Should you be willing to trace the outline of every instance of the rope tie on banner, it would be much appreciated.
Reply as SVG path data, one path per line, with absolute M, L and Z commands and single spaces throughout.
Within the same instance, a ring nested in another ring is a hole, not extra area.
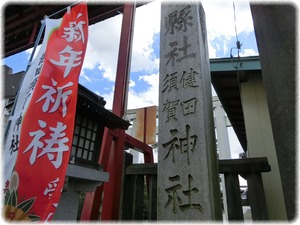
M 69 15 L 71 11 L 71 7 L 81 2 L 82 1 L 78 1 L 54 13 L 49 16 L 45 15 L 43 20 L 41 21 L 42 25 L 41 26 L 37 37 L 35 42 L 33 50 L 30 57 L 29 61 L 27 65 L 26 72 L 27 72 L 29 68 L 32 64 L 32 60 L 36 50 L 37 46 L 40 41 L 41 37 L 45 27 L 45 22 L 46 18 L 50 18 L 66 10 Z
M 54 13 L 47 17 L 49 18 L 55 16 L 55 15 L 60 13 L 64 11 L 65 10 L 67 10 L 68 15 L 70 11 L 69 11 L 71 8 L 73 6 L 81 2 L 82 1 L 77 1 L 79 2 L 76 2 L 58 11 Z

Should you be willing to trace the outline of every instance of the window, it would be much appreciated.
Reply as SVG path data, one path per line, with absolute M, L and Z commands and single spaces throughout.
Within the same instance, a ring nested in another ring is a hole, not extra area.
M 77 161 L 83 161 L 90 164 L 94 164 L 99 151 L 100 151 L 97 140 L 96 140 L 99 128 L 99 126 L 97 122 L 88 118 L 88 117 L 84 116 L 81 114 L 77 113 L 75 123 L 74 134 L 73 139 L 71 156 L 75 157 L 76 162 Z

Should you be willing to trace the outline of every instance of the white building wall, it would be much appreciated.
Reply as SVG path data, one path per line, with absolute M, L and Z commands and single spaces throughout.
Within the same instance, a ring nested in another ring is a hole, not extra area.
M 255 75 L 250 75 L 246 82 L 241 83 L 241 95 L 244 115 L 247 139 L 248 147 L 248 157 L 267 157 L 272 170 L 267 173 L 262 173 L 263 182 L 266 198 L 269 217 L 272 220 L 285 220 L 287 219 L 285 206 L 279 169 L 273 136 L 266 96 L 261 76 L 259 74 Z

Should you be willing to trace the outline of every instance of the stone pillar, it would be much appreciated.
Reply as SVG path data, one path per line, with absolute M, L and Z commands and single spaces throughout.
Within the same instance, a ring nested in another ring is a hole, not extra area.
M 55 213 L 53 217 L 53 221 L 75 221 L 77 220 L 79 201 L 80 193 L 78 192 L 72 191 L 68 190 L 70 191 L 63 191 L 58 205 Z
M 159 117 L 158 174 L 158 220 L 194 221 L 195 220 L 222 220 L 218 166 L 216 154 L 210 77 L 208 51 L 206 36 L 205 16 L 202 6 L 199 2 L 190 3 L 186 2 L 182 4 L 162 4 L 161 10 L 160 55 Z
M 297 144 L 296 131 L 296 86 L 298 74 L 296 72 L 296 43 L 297 17 L 296 13 L 297 9 L 297 5 L 287 4 L 264 4 L 251 3 L 251 9 L 256 37 L 260 56 L 263 81 L 265 87 L 276 150 L 280 172 L 288 220 L 295 219 L 296 213 L 296 195 L 297 191 L 296 184 L 296 174 L 297 168 L 296 164 L 297 154 L 296 148 Z

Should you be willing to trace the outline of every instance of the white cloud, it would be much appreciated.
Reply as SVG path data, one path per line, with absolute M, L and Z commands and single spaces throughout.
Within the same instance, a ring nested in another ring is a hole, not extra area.
M 209 58 L 217 58 L 217 50 L 213 47 L 211 42 L 209 40 L 208 43 L 208 48 L 209 54 Z
M 258 54 L 259 53 L 252 49 L 243 49 L 243 50 L 240 55 L 241 57 L 248 56 L 257 56 Z
M 100 70 L 104 70 L 103 77 L 111 81 L 115 80 L 118 56 L 121 26 L 122 24 L 122 14 L 90 26 L 89 29 L 89 37 L 86 54 L 83 66 L 83 69 L 93 69 L 97 67 Z M 143 71 L 152 71 L 158 68 L 158 59 L 154 57 L 152 46 L 154 39 L 154 34 L 159 33 L 160 27 L 160 2 L 154 2 L 146 5 L 138 7 L 136 10 L 136 17 L 134 27 L 134 31 L 132 51 L 131 70 L 132 72 Z
M 149 87 L 145 89 L 145 91 L 137 93 L 130 87 L 129 89 L 128 96 L 128 102 L 127 109 L 132 109 L 150 106 L 154 105 L 158 105 L 159 85 L 159 75 L 160 74 L 156 73 L 155 74 L 145 75 L 140 77 L 140 79 L 145 81 L 149 86 Z M 114 92 L 112 91 L 109 93 L 103 94 L 101 95 L 105 100 L 107 102 L 105 106 L 106 109 L 112 109 L 113 98 Z
M 102 96 L 106 102 L 105 108 L 108 109 L 112 109 L 113 97 L 114 93 L 113 91 L 109 92 L 111 93 L 101 94 L 101 98 Z
M 146 75 L 140 77 L 140 78 L 138 79 L 143 80 L 153 87 L 153 88 L 158 90 L 159 79 L 159 75 L 157 72 L 156 74 Z
M 135 21 L 133 42 L 132 57 L 131 72 L 141 71 L 152 71 L 158 68 L 158 59 L 155 58 L 152 46 L 154 41 L 154 35 L 160 33 L 160 1 L 156 1 L 137 8 L 136 11 L 136 17 Z
M 131 80 L 129 82 L 129 87 L 134 87 L 136 85 L 135 81 Z
M 30 48 L 24 51 L 26 52 L 24 53 L 28 54 L 28 61 L 30 58 L 34 48 Z M 40 49 L 41 45 L 38 45 L 35 50 L 34 56 L 33 56 L 32 60 L 36 57 Z
M 159 74 L 157 73 L 155 74 L 145 75 L 140 77 L 140 79 L 144 80 L 144 81 L 151 86 L 148 88 L 143 92 L 137 93 L 132 90 L 134 89 L 130 89 L 129 92 L 128 100 L 128 104 L 127 108 L 130 109 L 145 107 L 154 105 L 158 105 L 158 98 L 159 90 L 158 92 L 159 86 Z
M 202 4 L 205 11 L 208 35 L 212 39 L 221 35 L 228 36 L 235 36 L 235 29 L 234 16 L 233 3 L 232 1 L 218 0 L 201 0 Z M 252 18 L 250 10 L 249 2 L 245 1 L 235 1 L 236 23 L 238 33 L 245 32 L 249 32 L 253 30 L 253 25 Z
M 116 67 L 115 69 L 113 68 L 107 67 L 109 68 L 104 68 L 103 77 L 111 81 L 115 81 L 116 73 Z
M 118 48 L 119 44 L 121 27 L 122 17 L 123 16 L 119 15 L 109 19 L 90 26 L 89 29 L 89 36 L 86 54 L 85 59 L 83 65 L 83 69 L 93 69 L 97 67 L 105 72 L 103 76 L 109 80 L 114 81 L 116 72 L 118 52 Z
M 235 25 L 233 3 L 232 1 L 216 0 L 201 0 L 202 4 L 205 11 L 206 17 L 206 25 L 208 38 L 209 58 L 217 58 L 217 51 L 221 50 L 224 54 L 229 56 L 229 49 L 234 46 L 229 46 L 229 40 L 236 37 L 235 26 L 237 29 L 237 33 L 238 37 L 242 32 L 248 34 L 254 30 L 253 26 L 252 17 L 248 1 L 235 1 L 236 24 Z M 224 43 L 221 45 L 217 46 L 215 42 Z
M 80 77 L 84 79 L 83 83 L 84 81 L 91 82 L 92 81 L 91 78 L 83 73 L 82 74 L 81 72 Z

